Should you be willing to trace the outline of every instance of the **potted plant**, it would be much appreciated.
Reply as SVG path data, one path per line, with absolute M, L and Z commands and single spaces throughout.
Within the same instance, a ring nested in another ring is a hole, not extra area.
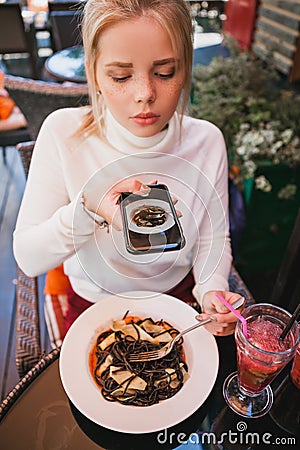
M 190 114 L 195 117 L 209 120 L 217 125 L 223 132 L 227 147 L 230 172 L 230 177 L 243 193 L 247 209 L 247 225 L 246 232 L 248 249 L 257 247 L 252 265 L 263 263 L 262 253 L 269 254 L 269 258 L 265 257 L 265 265 L 277 264 L 280 260 L 300 204 L 300 95 L 276 71 L 271 58 L 263 61 L 248 52 L 240 51 L 232 41 L 227 43 L 231 55 L 227 58 L 217 57 L 207 66 L 195 66 L 193 72 Z M 273 247 L 277 249 L 279 240 L 281 248 L 276 256 L 272 253 Z M 265 247 L 261 244 L 265 241 Z

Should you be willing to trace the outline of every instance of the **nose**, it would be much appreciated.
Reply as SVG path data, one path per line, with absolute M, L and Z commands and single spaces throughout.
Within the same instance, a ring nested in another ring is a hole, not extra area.
M 155 88 L 151 80 L 147 77 L 141 77 L 140 79 L 136 81 L 135 101 L 139 103 L 152 103 L 155 99 L 156 97 Z

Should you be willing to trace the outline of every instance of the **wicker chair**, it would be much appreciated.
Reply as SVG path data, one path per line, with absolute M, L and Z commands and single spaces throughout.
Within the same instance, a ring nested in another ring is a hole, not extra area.
M 40 127 L 46 116 L 55 110 L 66 107 L 74 107 L 88 104 L 88 89 L 86 84 L 60 84 L 52 82 L 48 82 L 13 76 L 7 74 L 4 79 L 4 86 L 11 97 L 20 108 L 27 120 L 29 132 L 32 140 L 35 140 L 39 131 Z
M 26 140 L 30 139 L 30 136 L 27 127 L 23 127 L 25 128 L 18 128 L 7 130 L 3 130 L 5 131 L 0 130 L 0 148 L 2 148 L 2 152 L 4 165 L 6 165 L 7 161 L 7 158 L 6 153 L 7 147 L 14 146 L 19 143 Z
M 19 106 L 26 118 L 28 123 L 28 128 L 32 141 L 36 138 L 41 125 L 46 116 L 55 110 L 60 108 L 84 105 L 88 103 L 88 93 L 86 85 L 63 85 L 6 75 L 4 81 L 5 87 L 11 96 Z M 24 376 L 39 360 L 42 355 L 39 324 L 40 322 L 38 306 L 38 280 L 27 276 L 22 272 L 20 268 L 17 268 L 17 312 L 16 359 L 17 369 L 20 377 Z M 19 150 L 26 177 L 27 175 L 34 146 L 34 142 L 19 143 Z M 28 133 L 25 138 L 28 139 Z
M 17 301 L 16 314 L 16 364 L 19 376 L 22 378 L 40 359 L 42 355 L 41 347 L 40 328 L 39 305 L 38 282 L 38 278 L 28 277 L 17 265 L 17 276 L 16 297 Z M 27 177 L 34 145 L 34 141 L 30 142 L 20 143 L 17 147 L 19 151 L 26 176 Z

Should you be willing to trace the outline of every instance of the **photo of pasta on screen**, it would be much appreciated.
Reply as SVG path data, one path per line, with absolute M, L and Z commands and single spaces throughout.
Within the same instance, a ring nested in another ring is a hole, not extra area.
M 167 218 L 167 213 L 162 207 L 149 205 L 144 205 L 134 210 L 132 219 L 138 227 L 154 227 L 162 225 L 166 222 Z
M 127 316 L 122 319 L 112 321 L 111 327 L 98 335 L 89 356 L 89 363 L 91 375 L 99 387 L 102 395 L 107 401 L 118 402 L 125 405 L 138 406 L 149 406 L 172 397 L 178 392 L 189 377 L 183 346 L 183 339 L 179 340 L 170 353 L 165 357 L 158 360 L 143 362 L 128 362 L 129 355 L 146 351 L 155 350 L 162 347 L 179 333 L 172 325 L 163 320 L 155 321 L 150 318 L 141 319 L 135 316 Z

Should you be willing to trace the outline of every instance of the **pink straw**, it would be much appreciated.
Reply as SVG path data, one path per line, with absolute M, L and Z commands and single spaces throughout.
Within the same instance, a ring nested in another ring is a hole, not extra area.
M 216 295 L 221 302 L 239 319 L 242 323 L 243 332 L 245 337 L 248 338 L 247 327 L 247 323 L 245 318 L 235 309 L 232 306 L 222 295 L 217 292 L 216 291 Z

